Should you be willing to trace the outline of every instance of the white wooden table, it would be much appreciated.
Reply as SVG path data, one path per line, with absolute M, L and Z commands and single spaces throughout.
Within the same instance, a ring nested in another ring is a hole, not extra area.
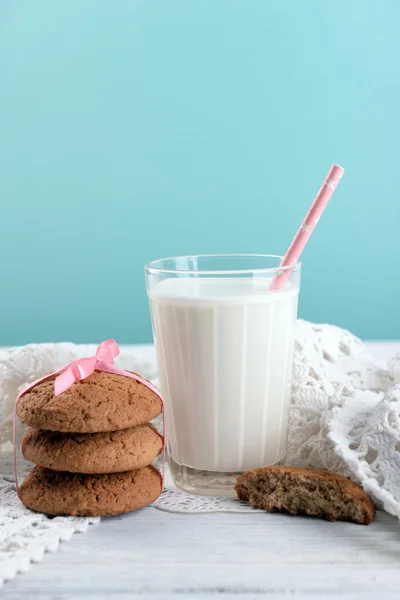
M 190 515 L 170 514 L 150 507 L 129 515 L 101 520 L 100 525 L 90 527 L 86 534 L 77 534 L 58 551 L 47 555 L 41 564 L 34 565 L 29 573 L 18 576 L 0 590 L 0 598 L 6 600 L 80 600 L 84 598 L 100 600 L 137 598 L 162 600 L 192 597 L 197 600 L 214 598 L 235 599 L 242 595 L 247 600 L 257 599 L 264 595 L 277 599 L 289 598 L 322 600 L 349 599 L 387 600 L 400 598 L 400 526 L 397 520 L 382 512 L 378 513 L 375 521 L 368 527 L 345 523 L 329 523 L 321 520 L 275 514 L 259 513 Z M 372 353 L 383 361 L 400 349 L 400 343 L 370 343 Z

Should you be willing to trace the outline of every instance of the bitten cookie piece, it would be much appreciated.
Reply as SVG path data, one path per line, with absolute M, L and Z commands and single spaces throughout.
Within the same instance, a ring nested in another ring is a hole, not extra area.
M 57 397 L 54 396 L 54 383 L 55 375 L 50 377 L 25 393 L 18 401 L 17 410 L 18 416 L 23 423 L 36 429 L 50 430 L 64 432 L 87 433 L 121 430 L 147 423 L 161 413 L 162 407 L 161 401 L 157 394 L 144 385 L 129 377 L 98 371 L 94 371 L 90 376 L 81 381 L 76 382 L 68 389 Z
M 368 524 L 373 520 L 376 510 L 375 506 L 361 487 L 351 480 L 340 475 L 326 470 L 298 467 L 283 466 L 272 466 L 255 469 L 238 477 L 235 489 L 240 499 L 247 501 L 253 506 L 268 511 L 282 511 L 294 514 L 305 514 L 324 518 L 331 521 L 340 520 L 353 521 L 360 524 Z
M 147 505 L 156 500 L 162 491 L 162 480 L 161 475 L 157 469 L 151 466 L 128 472 L 100 475 L 90 475 L 63 473 L 35 466 L 24 480 L 20 489 L 21 499 L 25 506 L 35 511 L 51 515 L 90 516 L 97 516 L 116 515 L 121 513 L 130 512 Z
M 133 470 L 149 465 L 157 455 L 161 453 L 163 446 L 163 438 L 152 425 L 148 424 L 113 432 L 106 432 L 86 434 L 74 433 L 62 433 L 42 430 L 28 429 L 22 439 L 22 452 L 25 458 L 37 465 L 58 471 L 66 471 L 78 473 L 93 474 L 113 473 Z

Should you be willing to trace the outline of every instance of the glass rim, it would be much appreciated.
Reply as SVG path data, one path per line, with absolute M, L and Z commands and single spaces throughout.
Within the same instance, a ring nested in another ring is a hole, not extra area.
M 268 254 L 232 254 L 211 254 L 185 255 L 175 256 L 157 259 L 149 262 L 144 267 L 146 272 L 154 274 L 191 274 L 214 275 L 244 274 L 259 273 L 287 272 L 299 268 L 302 262 L 298 261 L 286 266 L 281 266 L 260 268 L 240 269 L 229 269 L 209 270 L 195 269 L 191 270 L 187 269 L 176 269 L 160 268 L 156 266 L 157 264 L 178 259 L 209 258 L 253 258 L 276 259 L 282 260 L 284 257 L 280 255 Z

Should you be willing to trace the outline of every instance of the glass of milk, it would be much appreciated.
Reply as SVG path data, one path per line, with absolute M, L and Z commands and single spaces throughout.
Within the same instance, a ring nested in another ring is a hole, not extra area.
M 207 495 L 231 495 L 237 474 L 256 467 L 282 463 L 286 453 L 295 327 L 300 279 L 300 263 L 282 269 L 279 265 L 283 257 L 270 255 L 205 255 L 177 257 L 153 261 L 145 267 L 161 388 L 165 406 L 168 459 L 174 483 L 189 493 Z M 288 271 L 288 277 L 282 289 L 270 290 L 272 278 L 282 271 Z

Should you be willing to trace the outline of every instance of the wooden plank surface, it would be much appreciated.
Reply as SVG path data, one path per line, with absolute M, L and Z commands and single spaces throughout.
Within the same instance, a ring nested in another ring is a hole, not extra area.
M 266 594 L 278 599 L 293 596 L 300 598 L 393 599 L 400 594 L 400 531 L 398 521 L 379 511 L 376 521 L 368 526 L 340 523 L 330 523 L 315 519 L 263 513 L 190 515 L 172 514 L 148 508 L 134 514 L 106 519 L 83 535 L 76 535 L 57 552 L 47 555 L 44 561 L 5 585 L 0 593 L 3 600 L 64 600 L 90 598 L 180 598 L 192 595 L 197 598 L 234 597 L 243 594 L 247 599 Z

